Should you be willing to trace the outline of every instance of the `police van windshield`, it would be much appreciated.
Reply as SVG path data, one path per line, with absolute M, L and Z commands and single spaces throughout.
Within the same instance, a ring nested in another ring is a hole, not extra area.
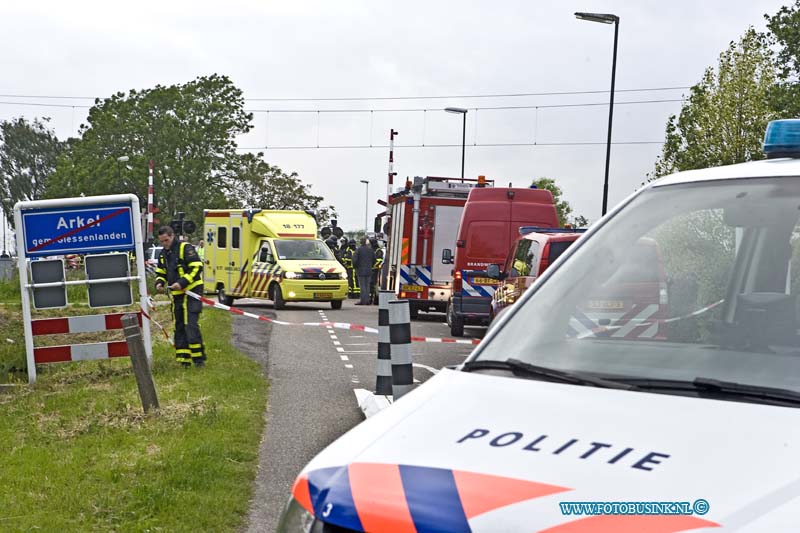
M 321 240 L 301 239 L 294 240 L 286 239 L 274 241 L 278 259 L 283 260 L 336 260 L 328 247 Z
M 509 318 L 477 352 L 476 360 L 518 359 L 538 366 L 607 376 L 690 381 L 696 377 L 800 391 L 800 224 L 800 177 L 728 180 L 656 187 L 642 193 L 574 251 L 573 255 L 534 292 L 522 300 Z

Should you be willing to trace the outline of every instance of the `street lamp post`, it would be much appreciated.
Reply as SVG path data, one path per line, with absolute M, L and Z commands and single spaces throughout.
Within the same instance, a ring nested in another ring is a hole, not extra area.
M 367 180 L 360 180 L 360 182 L 366 185 L 365 196 L 365 236 L 368 230 L 368 199 L 369 181 Z
M 6 230 L 7 226 L 6 211 L 5 205 L 7 205 L 11 200 L 11 198 L 3 198 L 3 205 L 2 203 L 3 210 L 2 214 L 3 234 L 3 240 L 2 253 L 0 253 L 0 257 L 6 258 L 10 256 L 7 250 L 7 243 Z
M 461 173 L 461 178 L 463 182 L 464 176 L 465 148 L 466 121 L 466 115 L 468 110 L 464 108 L 447 107 L 445 110 L 446 112 L 458 114 L 462 114 L 463 118 L 462 139 L 462 150 Z
M 129 157 L 127 156 L 119 156 L 121 157 L 117 157 L 118 175 L 118 182 L 120 181 L 121 177 L 121 163 L 124 163 L 129 161 Z
M 578 19 L 607 24 L 615 24 L 614 37 L 612 67 L 610 97 L 608 126 L 607 143 L 602 211 L 601 215 L 605 215 L 607 211 L 609 171 L 611 144 L 613 114 L 615 85 L 615 76 L 617 52 L 619 17 L 613 14 L 591 13 L 576 12 L 575 15 Z

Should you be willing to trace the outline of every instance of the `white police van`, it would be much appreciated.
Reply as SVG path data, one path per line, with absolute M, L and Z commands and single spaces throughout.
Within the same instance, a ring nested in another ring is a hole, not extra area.
M 763 145 L 768 160 L 674 174 L 638 190 L 583 236 L 523 295 L 458 371 L 446 369 L 388 409 L 358 425 L 314 458 L 298 476 L 279 528 L 282 533 L 373 531 L 577 532 L 800 531 L 800 334 L 800 120 L 770 122 Z M 635 294 L 645 268 L 654 279 L 666 279 L 669 309 L 650 319 Z M 657 242 L 660 260 L 641 263 L 630 251 L 642 240 Z M 627 283 L 624 302 L 603 288 Z M 609 320 L 612 309 L 631 310 Z M 658 337 L 639 333 L 661 329 Z

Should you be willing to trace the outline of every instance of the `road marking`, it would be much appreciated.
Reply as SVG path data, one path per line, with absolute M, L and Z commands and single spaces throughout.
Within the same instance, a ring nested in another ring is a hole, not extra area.
M 373 343 L 345 343 L 346 346 L 369 346 L 375 344 Z
M 345 361 L 349 361 L 349 357 L 346 355 L 342 355 L 340 356 L 341 360 Z
M 366 336 L 360 335 L 351 335 L 350 338 L 354 338 L 352 339 L 359 338 L 363 338 Z
M 347 368 L 352 369 L 354 368 L 352 364 L 345 364 L 344 366 Z
M 417 363 L 413 363 L 413 367 L 423 368 L 423 369 L 427 370 L 433 374 L 439 373 L 438 372 L 438 370 L 432 367 L 423 364 Z
M 333 340 L 334 347 L 335 346 L 341 346 L 341 342 L 340 342 L 337 340 Z
M 345 351 L 344 348 L 340 347 L 336 347 L 337 352 L 340 352 L 341 353 Z
M 376 353 L 375 350 L 345 350 L 342 348 L 340 349 L 338 348 L 336 349 L 343 353 L 354 354 L 372 354 Z

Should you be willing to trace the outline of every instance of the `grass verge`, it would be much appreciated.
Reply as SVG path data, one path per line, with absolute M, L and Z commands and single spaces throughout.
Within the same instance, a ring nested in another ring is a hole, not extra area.
M 15 387 L 0 396 L 0 530 L 234 531 L 240 528 L 247 513 L 256 470 L 267 388 L 260 366 L 230 346 L 231 324 L 229 313 L 205 309 L 201 323 L 209 360 L 205 369 L 181 369 L 175 362 L 171 347 L 154 327 L 154 374 L 161 407 L 159 414 L 144 417 L 129 359 L 41 366 L 36 386 Z

